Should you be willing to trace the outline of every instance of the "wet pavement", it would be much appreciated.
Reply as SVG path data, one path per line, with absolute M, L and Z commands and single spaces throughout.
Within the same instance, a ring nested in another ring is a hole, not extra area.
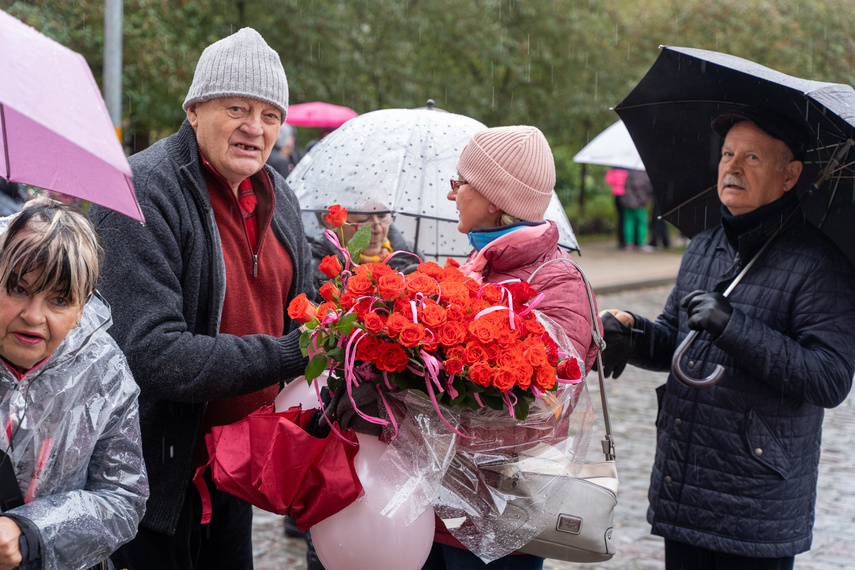
M 615 537 L 617 554 L 611 561 L 597 564 L 578 564 L 549 560 L 543 565 L 546 570 L 582 569 L 644 570 L 664 568 L 662 540 L 649 534 L 650 528 L 646 520 L 648 482 L 654 453 L 655 387 L 664 382 L 666 375 L 628 367 L 618 380 L 606 379 L 620 480 L 619 501 L 615 515 Z M 852 484 L 855 467 L 855 403 L 851 397 L 840 406 L 827 412 L 824 427 L 813 549 L 796 557 L 795 568 L 799 570 L 818 570 L 853 567 L 852 531 L 855 526 L 855 489 Z M 254 525 L 255 570 L 305 569 L 305 542 L 301 539 L 289 539 L 284 536 L 281 517 L 256 509 Z M 661 310 L 670 289 L 667 285 L 598 295 L 598 307 L 629 309 L 652 318 Z M 599 402 L 596 373 L 587 377 L 593 400 Z M 596 426 L 591 446 L 592 454 L 602 433 Z M 599 460 L 595 455 L 588 455 L 591 460 Z

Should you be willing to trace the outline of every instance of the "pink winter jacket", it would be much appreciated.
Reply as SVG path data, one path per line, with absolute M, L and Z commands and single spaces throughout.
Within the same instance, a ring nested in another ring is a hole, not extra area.
M 548 221 L 546 226 L 524 227 L 499 237 L 479 252 L 473 251 L 461 269 L 465 273 L 482 278 L 484 282 L 499 282 L 514 279 L 527 280 L 532 273 L 545 262 L 561 257 L 570 258 L 568 254 L 558 247 L 559 234 L 554 222 Z M 591 334 L 592 316 L 584 283 L 577 269 L 571 263 L 550 263 L 538 272 L 531 284 L 536 291 L 545 295 L 537 308 L 561 326 L 579 354 L 585 360 L 585 372 L 590 371 L 596 356 L 596 348 Z

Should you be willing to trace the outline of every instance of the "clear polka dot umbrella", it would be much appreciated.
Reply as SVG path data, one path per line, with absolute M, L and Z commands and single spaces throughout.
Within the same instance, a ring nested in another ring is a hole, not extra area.
M 287 179 L 300 201 L 307 233 L 321 232 L 315 213 L 324 211 L 331 205 L 338 204 L 353 212 L 392 212 L 397 215 L 395 226 L 431 261 L 451 256 L 461 258 L 471 250 L 466 235 L 457 232 L 458 217 L 454 202 L 447 200 L 450 178 L 457 178 L 456 163 L 471 135 L 487 127 L 475 119 L 433 108 L 377 110 L 353 118 L 317 143 L 296 166 Z M 560 244 L 567 249 L 578 249 L 577 240 L 555 193 L 546 216 L 557 223 L 561 235 Z

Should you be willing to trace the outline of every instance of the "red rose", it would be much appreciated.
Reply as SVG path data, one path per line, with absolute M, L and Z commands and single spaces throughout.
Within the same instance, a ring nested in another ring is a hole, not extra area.
M 380 354 L 381 341 L 374 337 L 368 336 L 358 341 L 356 351 L 356 358 L 361 361 L 368 362 L 375 362 Z
M 398 336 L 398 340 L 403 346 L 412 348 L 416 346 L 424 340 L 424 326 L 419 323 L 407 323 L 401 330 Z
M 479 343 L 470 341 L 465 346 L 466 351 L 465 353 L 464 360 L 468 365 L 472 365 L 478 362 L 485 362 L 488 360 L 488 356 L 484 348 Z
M 338 311 L 338 307 L 334 303 L 330 301 L 326 301 L 317 307 L 316 316 L 319 320 L 326 316 L 327 314 L 331 312 L 337 316 Z
M 540 323 L 534 319 L 524 321 L 526 329 L 529 334 L 540 335 L 545 331 L 545 327 Z
M 329 255 L 324 257 L 319 266 L 319 270 L 329 278 L 332 279 L 339 275 L 343 268 L 341 263 L 337 256 L 333 255 Z
M 380 262 L 369 263 L 368 265 L 371 275 L 375 282 L 378 282 L 381 277 L 388 275 L 398 273 L 388 265 L 384 263 Z
M 446 317 L 447 321 L 451 321 L 459 323 L 464 323 L 469 321 L 469 317 L 465 309 L 459 305 L 451 305 L 446 307 Z
M 372 295 L 374 292 L 374 287 L 369 278 L 361 275 L 352 275 L 347 282 L 347 290 L 351 293 L 357 296 L 363 296 Z
M 396 298 L 400 296 L 404 287 L 404 276 L 398 273 L 392 273 L 382 276 L 378 279 L 375 279 L 378 285 L 378 292 L 383 299 L 388 301 Z
M 374 312 L 368 312 L 363 317 L 363 322 L 367 331 L 374 335 L 379 335 L 385 326 L 385 318 Z
M 320 287 L 319 292 L 320 296 L 327 301 L 332 301 L 340 295 L 340 292 L 336 286 L 331 282 L 326 282 Z
M 534 367 L 540 367 L 548 364 L 547 355 L 545 350 L 542 346 L 532 345 L 524 350 L 524 356 L 529 364 Z
M 325 216 L 325 220 L 328 225 L 334 228 L 341 227 L 346 222 L 348 211 L 339 205 L 333 205 L 328 208 L 329 213 Z
M 581 380 L 581 371 L 578 362 L 575 358 L 569 358 L 559 363 L 557 370 L 558 377 L 563 379 L 572 380 Z
M 445 372 L 450 375 L 460 374 L 464 369 L 464 365 L 462 360 L 458 358 L 455 358 L 444 361 L 444 366 Z
M 498 286 L 491 284 L 483 286 L 480 292 L 480 298 L 491 305 L 499 304 L 502 300 L 503 296 L 503 290 Z
M 468 287 L 462 283 L 451 281 L 444 281 L 440 283 L 440 297 L 441 301 L 447 304 L 451 303 L 465 306 L 469 304 L 470 293 Z
M 458 345 L 446 349 L 445 352 L 447 359 L 460 359 L 463 361 L 465 357 L 465 348 Z
M 301 293 L 290 302 L 287 310 L 289 317 L 301 323 L 305 323 L 310 321 L 313 319 L 316 312 L 316 307 L 309 301 L 304 293 Z
M 406 369 L 408 362 L 408 358 L 406 353 L 402 347 L 398 344 L 393 342 L 383 342 L 379 348 L 380 353 L 375 363 L 378 369 L 389 372 L 400 372 Z

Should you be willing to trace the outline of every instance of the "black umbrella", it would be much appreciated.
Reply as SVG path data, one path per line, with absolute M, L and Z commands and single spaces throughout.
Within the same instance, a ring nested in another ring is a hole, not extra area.
M 795 78 L 739 57 L 700 49 L 663 47 L 655 63 L 634 89 L 615 109 L 629 130 L 650 178 L 664 217 L 689 237 L 720 222 L 720 203 L 716 192 L 717 170 L 722 140 L 710 127 L 712 120 L 722 113 L 757 108 L 782 114 L 803 125 L 810 135 L 803 171 L 795 190 L 803 199 L 802 207 L 808 218 L 834 240 L 854 264 L 855 261 L 855 91 L 851 86 Z M 690 334 L 675 354 L 673 369 L 677 377 L 696 387 L 712 385 L 715 374 L 700 382 L 685 376 L 679 368 L 680 356 L 696 336 Z

